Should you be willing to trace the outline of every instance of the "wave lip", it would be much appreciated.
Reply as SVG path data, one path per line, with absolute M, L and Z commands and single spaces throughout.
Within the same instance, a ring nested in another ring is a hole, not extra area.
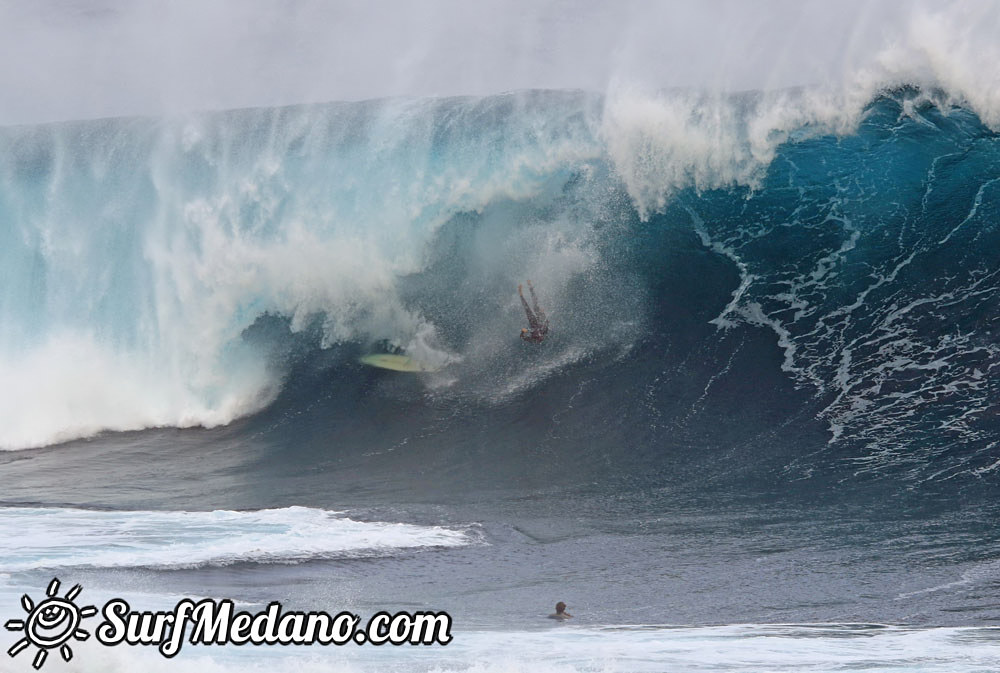
M 345 517 L 342 512 L 297 506 L 251 511 L 98 511 L 63 508 L 0 508 L 0 539 L 6 540 L 0 555 L 0 572 L 8 573 L 43 568 L 87 567 L 100 568 L 144 567 L 170 569 L 228 565 L 240 562 L 293 564 L 311 560 L 389 556 L 401 550 L 459 547 L 476 541 L 470 530 L 387 522 L 362 522 Z

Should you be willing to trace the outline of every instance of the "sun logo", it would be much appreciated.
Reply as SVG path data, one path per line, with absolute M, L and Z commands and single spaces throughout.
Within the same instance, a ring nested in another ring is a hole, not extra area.
M 8 631 L 24 631 L 24 637 L 13 645 L 7 652 L 13 658 L 30 645 L 36 646 L 38 650 L 32 664 L 36 670 L 41 668 L 47 657 L 49 650 L 58 648 L 63 659 L 68 662 L 72 659 L 73 653 L 68 643 L 71 639 L 86 640 L 91 635 L 88 631 L 78 628 L 83 618 L 90 617 L 98 612 L 95 606 L 78 607 L 73 601 L 83 589 L 79 584 L 72 587 L 63 598 L 57 597 L 61 581 L 54 577 L 46 592 L 47 598 L 36 605 L 27 594 L 22 596 L 21 605 L 28 614 L 27 620 L 10 619 L 6 622 L 5 627 Z

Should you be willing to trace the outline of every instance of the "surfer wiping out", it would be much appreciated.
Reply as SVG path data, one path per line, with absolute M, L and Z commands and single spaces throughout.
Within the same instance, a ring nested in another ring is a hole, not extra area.
M 539 306 L 536 294 L 530 280 L 527 283 L 532 300 L 533 310 L 528 304 L 523 295 L 522 285 L 518 285 L 519 296 L 527 316 L 529 324 L 529 328 L 522 328 L 520 336 L 524 340 L 533 343 L 541 343 L 547 335 L 549 329 L 548 320 L 545 314 Z

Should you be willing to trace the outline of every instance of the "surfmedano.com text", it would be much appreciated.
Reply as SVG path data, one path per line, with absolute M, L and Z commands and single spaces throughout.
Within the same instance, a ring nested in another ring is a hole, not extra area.
M 361 617 L 346 611 L 332 616 L 325 612 L 283 612 L 280 602 L 270 602 L 266 610 L 253 614 L 243 611 L 235 612 L 233 600 L 204 599 L 197 602 L 190 599 L 180 600 L 171 612 L 133 612 L 125 599 L 112 599 L 105 604 L 102 611 L 104 621 L 97 627 L 97 638 L 103 645 L 155 645 L 164 657 L 171 658 L 181 651 L 188 625 L 192 626 L 188 642 L 194 645 L 242 645 L 248 643 L 256 645 L 342 645 L 350 643 L 380 645 L 386 644 L 445 645 L 451 641 L 451 619 L 447 612 L 375 613 L 361 629 Z

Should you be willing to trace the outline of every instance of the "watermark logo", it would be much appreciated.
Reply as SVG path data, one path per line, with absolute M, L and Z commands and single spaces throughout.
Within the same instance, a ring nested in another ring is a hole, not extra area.
M 164 658 L 176 657 L 185 642 L 195 645 L 305 645 L 446 645 L 451 641 L 451 618 L 447 612 L 377 612 L 365 624 L 360 616 L 347 611 L 337 613 L 284 611 L 281 603 L 273 601 L 264 610 L 254 613 L 238 610 L 231 599 L 182 599 L 169 611 L 136 611 L 122 598 L 112 598 L 101 609 L 103 620 L 96 628 L 96 640 L 103 645 L 154 646 Z M 91 633 L 79 627 L 83 620 L 98 613 L 95 606 L 78 607 L 74 602 L 83 589 L 78 583 L 62 597 L 58 596 L 60 581 L 55 577 L 48 586 L 45 599 L 37 604 L 25 593 L 20 604 L 27 613 L 27 619 L 9 619 L 5 625 L 8 631 L 22 632 L 24 636 L 6 651 L 13 658 L 31 646 L 38 648 L 32 664 L 37 671 L 45 663 L 49 650 L 58 649 L 66 663 L 73 658 L 70 640 L 87 640 Z
M 60 581 L 54 577 L 46 590 L 46 598 L 36 605 L 27 593 L 21 597 L 21 605 L 28 614 L 26 619 L 11 619 L 6 622 L 5 627 L 8 631 L 21 631 L 25 635 L 6 651 L 13 658 L 30 646 L 35 646 L 37 651 L 32 664 L 36 670 L 41 669 L 46 660 L 49 650 L 58 649 L 63 659 L 68 662 L 73 658 L 73 652 L 69 642 L 74 639 L 83 641 L 90 637 L 90 633 L 79 627 L 83 619 L 97 614 L 97 608 L 93 606 L 78 607 L 74 601 L 82 590 L 81 584 L 74 585 L 63 598 L 58 596 Z

